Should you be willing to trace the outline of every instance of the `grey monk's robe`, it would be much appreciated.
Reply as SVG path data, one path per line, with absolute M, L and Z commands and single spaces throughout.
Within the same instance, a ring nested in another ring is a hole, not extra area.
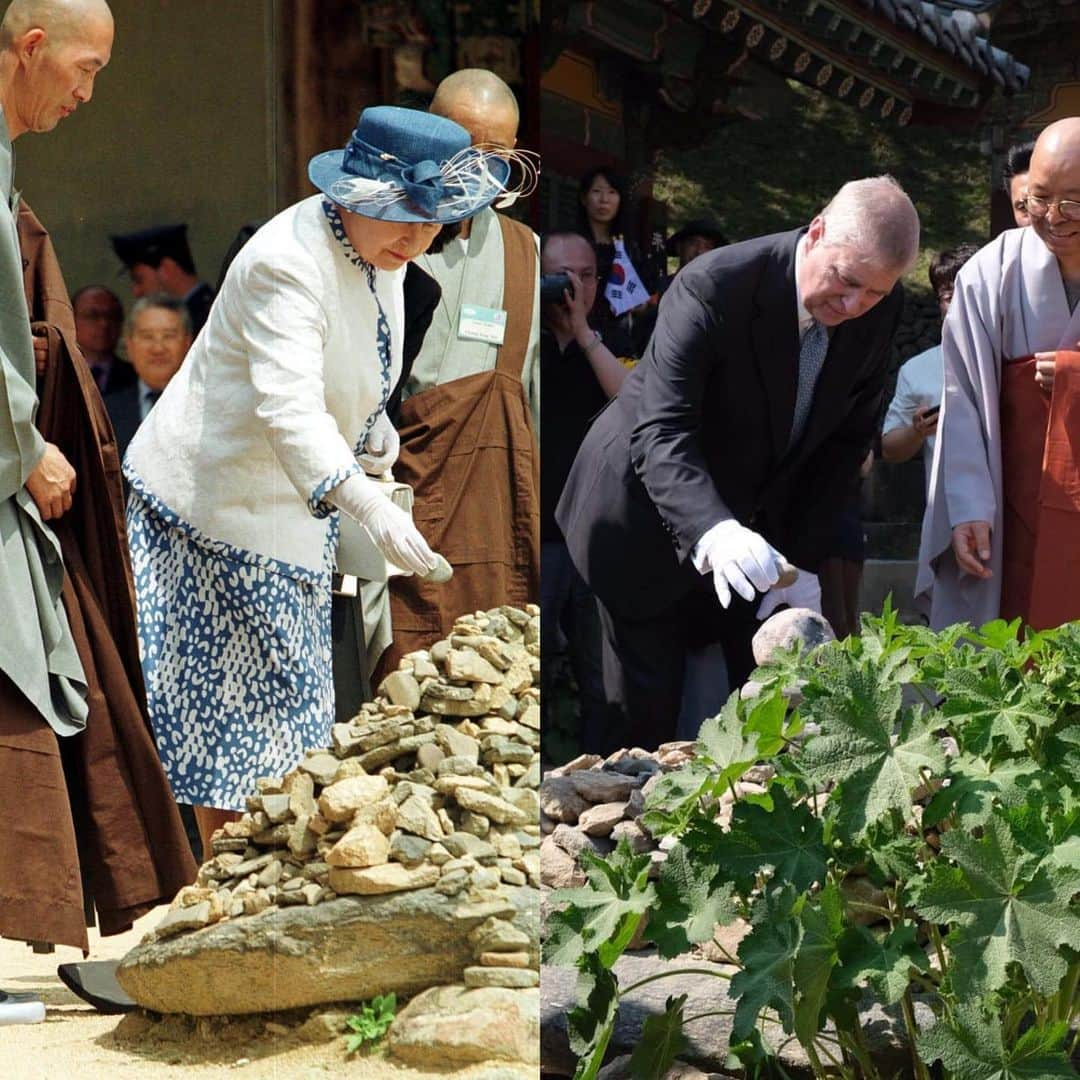
M 0 670 L 58 735 L 71 735 L 83 729 L 87 718 L 86 682 L 61 599 L 64 575 L 59 542 L 51 529 L 45 525 L 24 484 L 44 454 L 45 442 L 33 425 L 37 408 L 34 355 L 23 283 L 23 270 L 15 220 L 17 197 L 13 193 L 13 155 L 6 122 L 0 113 L 0 614 Z
M 943 327 L 944 390 L 926 514 L 923 524 L 916 589 L 916 597 L 929 598 L 931 627 L 939 628 L 964 620 L 977 626 L 999 616 L 1002 573 L 1003 494 L 1002 460 L 1010 448 L 1001 444 L 1001 365 L 1043 351 L 1074 349 L 1080 339 L 1080 305 L 1071 315 L 1057 261 L 1031 228 L 1008 230 L 984 247 L 962 268 L 956 280 L 953 300 Z M 991 578 L 983 581 L 959 572 L 951 547 L 952 528 L 959 523 L 979 520 L 991 522 Z

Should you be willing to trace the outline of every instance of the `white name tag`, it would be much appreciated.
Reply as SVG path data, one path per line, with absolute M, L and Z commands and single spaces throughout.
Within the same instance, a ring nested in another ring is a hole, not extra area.
M 507 311 L 466 304 L 460 308 L 458 335 L 459 339 L 485 342 L 500 346 L 504 340 L 507 316 Z

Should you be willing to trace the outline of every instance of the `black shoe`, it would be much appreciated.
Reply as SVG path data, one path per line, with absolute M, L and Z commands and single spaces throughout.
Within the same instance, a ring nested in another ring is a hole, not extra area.
M 57 970 L 58 976 L 70 990 L 103 1014 L 117 1014 L 130 1012 L 137 1008 L 137 1003 L 126 994 L 115 978 L 115 972 L 119 961 L 110 960 L 61 964 Z

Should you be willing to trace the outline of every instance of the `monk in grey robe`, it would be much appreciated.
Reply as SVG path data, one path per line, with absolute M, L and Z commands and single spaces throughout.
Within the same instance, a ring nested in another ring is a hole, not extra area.
M 963 620 L 978 625 L 997 617 L 1019 617 L 1038 629 L 1080 617 L 1080 566 L 1073 561 L 1080 542 L 1080 491 L 1069 431 L 1069 414 L 1080 401 L 1080 266 L 1080 117 L 1051 124 L 1037 140 L 1027 184 L 1031 227 L 1005 231 L 961 268 L 943 330 L 944 394 L 920 549 L 916 595 L 929 600 L 931 625 L 937 629 Z

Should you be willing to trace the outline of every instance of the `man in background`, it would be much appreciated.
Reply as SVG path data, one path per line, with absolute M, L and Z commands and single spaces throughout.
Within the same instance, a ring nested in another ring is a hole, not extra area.
M 412 577 L 391 579 L 393 641 L 382 662 L 391 671 L 401 656 L 448 634 L 460 613 L 507 603 L 521 606 L 539 597 L 539 366 L 538 242 L 531 229 L 489 208 L 462 223 L 458 237 L 415 261 L 441 288 L 441 297 L 407 379 L 397 425 L 401 444 L 394 477 L 414 487 L 414 517 L 455 569 L 452 580 L 435 586 Z M 475 145 L 512 151 L 517 142 L 518 108 L 512 89 L 490 70 L 465 69 L 446 77 L 437 89 L 430 110 L 465 127 Z
M 1007 153 L 1005 166 L 1003 172 L 1003 187 L 1010 200 L 1010 204 L 1016 226 L 1023 227 L 1031 224 L 1026 205 L 1026 196 L 1028 176 L 1032 154 L 1034 149 L 1034 142 L 1013 145 Z
M 169 296 L 161 294 L 138 298 L 130 311 L 124 331 L 125 348 L 137 381 L 105 396 L 105 403 L 114 427 L 121 461 L 132 437 L 183 362 L 192 341 L 189 314 L 183 302 Z
M 572 232 L 556 232 L 545 235 L 540 256 L 543 275 L 565 274 L 570 284 L 558 300 L 543 303 L 541 314 L 541 357 L 547 401 L 557 403 L 545 412 L 544 453 L 541 464 L 541 601 L 542 709 L 553 700 L 554 658 L 564 643 L 579 691 L 582 744 L 588 750 L 599 744 L 605 733 L 606 707 L 603 684 L 600 621 L 595 598 L 574 566 L 555 516 L 555 506 L 592 418 L 616 395 L 629 371 L 620 360 L 631 347 L 613 336 L 623 332 L 616 323 L 605 338 L 586 320 L 595 303 L 598 283 L 596 251 L 585 237 Z
M 680 270 L 700 255 L 719 247 L 727 246 L 728 241 L 717 222 L 711 218 L 701 217 L 688 222 L 668 238 L 666 246 L 668 254 L 677 257 Z
M 78 344 L 90 368 L 99 390 L 103 396 L 132 384 L 136 376 L 132 367 L 117 356 L 115 350 L 120 338 L 124 315 L 120 300 L 112 291 L 102 285 L 88 285 L 78 290 L 72 297 L 72 301 Z
M 212 288 L 198 276 L 187 238 L 187 225 L 181 224 L 155 227 L 123 235 L 115 235 L 110 238 L 115 252 L 128 269 L 131 277 L 132 293 L 136 298 L 162 293 L 182 300 L 188 308 L 193 335 L 197 335 L 208 317 L 215 296 Z

